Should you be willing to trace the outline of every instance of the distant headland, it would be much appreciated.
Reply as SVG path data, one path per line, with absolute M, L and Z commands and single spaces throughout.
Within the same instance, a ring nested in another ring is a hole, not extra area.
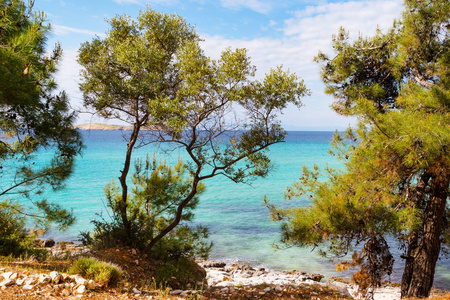
M 75 129 L 84 130 L 132 130 L 133 126 L 116 125 L 112 125 L 96 123 L 87 123 L 83 124 L 75 125 L 73 126 Z M 158 130 L 158 126 L 149 126 L 151 127 L 141 128 L 144 130 Z

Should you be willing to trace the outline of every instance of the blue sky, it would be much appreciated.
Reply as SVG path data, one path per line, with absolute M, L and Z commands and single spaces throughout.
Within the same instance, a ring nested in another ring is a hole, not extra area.
M 65 53 L 57 78 L 61 89 L 66 90 L 74 108 L 82 108 L 82 97 L 78 87 L 80 68 L 76 62 L 77 51 L 81 43 L 92 40 L 95 35 L 101 36 L 109 29 L 105 19 L 124 14 L 134 17 L 148 5 L 159 12 L 179 14 L 196 27 L 197 31 L 204 40 L 202 46 L 208 56 L 217 58 L 221 51 L 227 47 L 237 48 L 246 47 L 258 71 L 256 77 L 260 77 L 271 68 L 281 65 L 303 78 L 308 88 L 312 90 L 312 96 L 303 99 L 304 106 L 299 110 L 293 107 L 288 108 L 280 118 L 285 128 L 289 130 L 325 130 L 344 129 L 350 124 L 354 124 L 355 120 L 336 115 L 329 107 L 334 98 L 323 94 L 324 87 L 319 78 L 320 66 L 311 61 L 319 50 L 332 54 L 330 45 L 332 35 L 342 26 L 349 30 L 352 37 L 356 38 L 359 34 L 372 35 L 378 26 L 384 31 L 391 26 L 394 19 L 400 18 L 402 7 L 402 0 L 331 1 L 317 0 L 165 0 L 36 0 L 34 9 L 44 11 L 53 29 L 48 44 L 49 48 L 59 40 Z M 78 123 L 93 122 L 106 122 L 86 114 L 79 114 Z

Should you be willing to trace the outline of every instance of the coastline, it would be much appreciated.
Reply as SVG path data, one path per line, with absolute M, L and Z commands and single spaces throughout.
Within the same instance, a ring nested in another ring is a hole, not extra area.
M 314 296 L 314 293 L 321 294 L 327 293 L 333 291 L 347 298 L 358 298 L 359 296 L 357 287 L 340 278 L 332 277 L 325 280 L 323 275 L 314 273 L 309 273 L 295 270 L 287 271 L 268 270 L 264 268 L 255 268 L 247 264 L 236 262 L 232 263 L 218 260 L 206 260 L 200 259 L 195 262 L 206 271 L 206 289 L 210 290 L 214 293 L 220 293 L 226 296 L 233 296 L 256 292 L 260 296 L 277 297 L 281 297 L 285 294 L 294 294 L 300 291 L 310 290 L 310 296 Z M 45 247 L 51 254 L 54 258 L 67 258 L 68 252 L 75 257 L 82 255 L 90 255 L 90 251 L 87 247 L 77 243 L 70 242 L 62 246 L 50 241 L 51 247 Z M 400 288 L 398 284 L 385 283 L 384 285 L 374 290 L 374 300 L 395 300 L 400 299 Z M 176 296 L 185 297 L 190 294 L 193 290 L 172 290 L 169 295 Z M 40 245 L 45 246 L 47 241 L 43 240 Z M 136 253 L 136 250 L 132 249 L 129 251 Z
M 133 126 L 123 125 L 112 125 L 97 123 L 83 123 L 85 124 L 74 125 L 73 127 L 74 129 L 83 130 L 133 130 Z M 140 130 L 159 130 L 161 129 L 157 126 L 153 125 L 151 126 L 145 127 Z

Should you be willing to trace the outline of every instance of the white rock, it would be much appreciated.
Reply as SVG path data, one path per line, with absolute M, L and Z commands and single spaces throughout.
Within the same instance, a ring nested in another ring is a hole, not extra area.
M 272 290 L 270 289 L 272 288 L 268 287 L 264 289 L 264 292 L 268 292 Z
M 183 291 L 179 296 L 184 298 L 188 296 L 191 292 L 190 290 L 185 290 L 187 291 Z
M 136 249 L 132 248 L 131 251 L 133 255 L 136 255 L 137 253 Z
M 41 274 L 38 281 L 39 284 L 46 284 L 50 283 L 52 279 L 49 275 L 45 274 Z
M 15 280 L 9 279 L 5 279 L 4 281 L 0 282 L 0 287 L 5 287 L 10 286 L 14 284 L 15 284 Z
M 352 296 L 349 290 L 351 287 L 350 285 L 336 280 L 331 279 L 326 282 L 326 285 L 330 288 L 337 291 L 345 296 L 349 297 L 353 297 Z
M 175 291 L 170 291 L 169 294 L 172 295 L 178 295 L 182 293 L 184 291 L 180 290 L 173 290 Z
M 6 273 L 2 273 L 1 275 L 5 280 L 9 279 L 12 274 L 14 273 L 12 272 L 4 272 Z
M 36 277 L 32 276 L 30 276 L 26 279 L 25 284 L 25 285 L 30 286 L 30 285 L 34 285 L 38 282 Z
M 139 265 L 139 261 L 137 260 L 135 260 L 135 264 L 138 265 Z
M 16 285 L 20 285 L 19 286 L 23 284 L 25 281 L 25 279 L 21 278 L 20 278 L 16 280 Z
M 86 286 L 84 285 L 80 285 L 76 290 L 77 293 L 80 294 L 84 294 L 86 291 Z
M 396 300 L 401 298 L 401 289 L 398 287 L 381 287 L 383 288 L 379 288 L 375 289 L 373 297 L 374 300 Z
M 86 285 L 88 282 L 88 280 L 87 280 L 82 277 L 77 275 L 76 277 L 75 275 L 75 279 L 74 277 L 76 283 L 82 285 Z
M 139 289 L 133 288 L 132 291 L 134 294 L 141 294 L 141 291 L 137 290 Z
M 223 281 L 218 283 L 214 286 L 219 287 L 230 287 L 234 285 L 234 283 L 230 281 Z
M 34 285 L 30 285 L 26 284 L 21 288 L 24 290 L 33 290 L 35 286 Z
M 72 293 L 67 289 L 64 289 L 61 293 L 62 295 L 67 297 L 68 296 Z
M 14 273 L 10 275 L 9 279 L 16 280 L 18 277 L 18 273 Z
M 52 282 L 57 284 L 61 281 L 62 275 L 59 273 L 55 271 L 51 272 L 50 273 L 50 277 L 52 280 Z

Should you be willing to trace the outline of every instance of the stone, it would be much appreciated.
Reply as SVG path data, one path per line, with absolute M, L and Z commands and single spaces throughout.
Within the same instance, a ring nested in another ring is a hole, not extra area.
M 56 244 L 54 240 L 52 239 L 48 239 L 50 240 L 44 240 L 43 243 L 43 247 L 52 247 Z
M 26 279 L 20 278 L 16 280 L 16 285 L 20 286 L 20 285 L 24 284 L 25 280 Z
M 89 280 L 87 284 L 86 283 L 86 288 L 92 290 L 96 288 L 96 285 L 94 281 L 93 280 Z
M 59 284 L 60 280 L 61 282 L 62 277 L 63 276 L 59 273 L 55 271 L 51 271 L 53 272 L 50 272 L 51 281 L 56 284 Z
M 2 282 L 0 282 L 0 286 L 3 287 L 11 286 L 11 285 L 15 284 L 15 280 L 10 279 L 6 279 Z
M 81 285 L 76 289 L 76 293 L 80 294 L 84 294 L 86 291 L 86 287 L 85 285 Z
M 70 295 L 71 293 L 68 289 L 64 289 L 63 291 L 62 289 L 61 295 L 66 297 Z
M 207 262 L 203 263 L 203 267 L 206 268 L 222 268 L 226 266 L 226 263 L 222 262 L 214 261 L 205 261 Z
M 188 296 L 191 292 L 190 290 L 185 290 L 187 291 L 183 291 L 179 296 L 184 298 Z
M 169 294 L 172 295 L 179 295 L 184 291 L 180 290 L 173 290 L 175 291 L 170 291 Z
M 42 285 L 44 285 L 50 283 L 52 279 L 49 275 L 45 274 L 41 274 L 39 277 L 38 283 Z
M 131 251 L 132 255 L 136 255 L 137 253 L 136 249 L 132 248 Z
M 350 285 L 347 284 L 339 281 L 332 278 L 328 279 L 330 280 L 327 280 L 326 284 L 329 288 L 337 291 L 343 295 L 348 297 L 352 297 L 352 296 L 349 290 L 350 289 Z
M 71 279 L 71 275 L 64 273 L 60 274 L 62 275 L 62 279 L 61 281 L 65 282 Z
M 139 265 L 139 261 L 137 260 L 135 260 L 136 265 Z
M 88 282 L 88 280 L 87 280 L 82 277 L 78 275 L 76 275 L 75 278 L 74 277 L 76 283 L 82 285 L 86 285 Z
M 1 275 L 1 277 L 2 275 L 5 280 L 10 278 L 10 276 L 14 273 L 12 272 L 4 272 L 6 273 L 2 273 Z
M 26 284 L 21 288 L 24 290 L 33 290 L 35 286 L 34 285 L 30 285 Z
M 29 276 L 25 282 L 25 285 L 34 285 L 38 282 L 36 277 L 32 276 Z
M 272 288 L 268 287 L 264 289 L 264 292 L 268 292 L 272 290 L 270 289 Z
M 141 294 L 141 291 L 140 291 L 135 288 L 133 288 L 132 291 L 134 294 Z
M 229 287 L 233 286 L 233 282 L 229 281 L 223 281 L 218 283 L 214 286 L 219 287 Z

